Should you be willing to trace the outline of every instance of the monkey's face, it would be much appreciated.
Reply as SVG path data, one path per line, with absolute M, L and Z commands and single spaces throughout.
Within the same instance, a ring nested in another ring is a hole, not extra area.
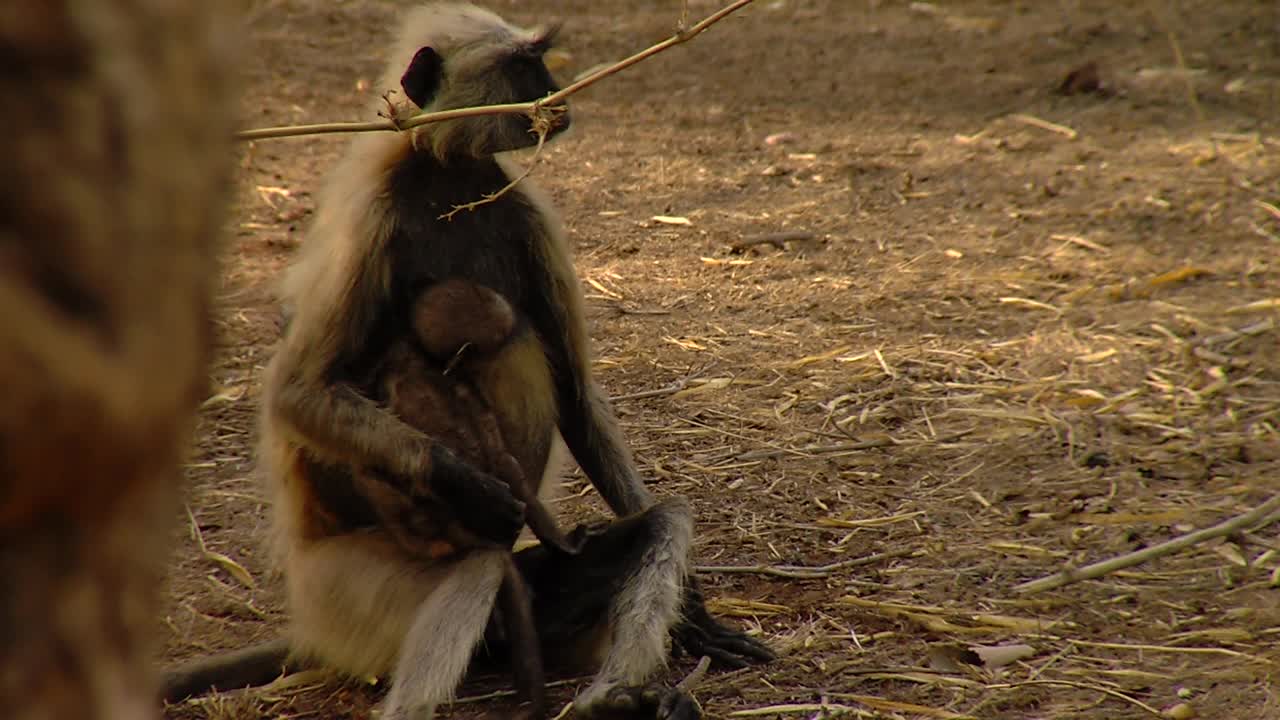
M 402 77 L 401 84 L 408 98 L 425 110 L 438 111 L 483 105 L 532 102 L 560 90 L 545 63 L 545 56 L 551 45 L 555 30 L 546 30 L 521 38 L 487 38 L 449 49 L 445 55 L 430 47 L 420 48 Z M 505 114 L 461 119 L 425 126 L 423 132 L 430 137 L 430 144 L 441 159 L 456 155 L 479 157 L 537 145 L 538 135 L 532 119 L 524 114 Z M 549 138 L 569 128 L 570 117 L 567 110 L 557 113 L 546 131 Z

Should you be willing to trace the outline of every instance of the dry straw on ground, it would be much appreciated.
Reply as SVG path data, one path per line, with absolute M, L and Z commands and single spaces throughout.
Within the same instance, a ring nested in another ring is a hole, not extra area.
M 1280 210 L 1280 75 L 1272 29 L 1280 6 L 1188 0 L 1157 24 L 1143 7 L 1099 1 L 1030 4 L 1011 14 L 977 0 L 934 3 L 756 2 L 706 41 L 664 54 L 574 99 L 580 134 L 546 146 L 538 174 L 563 210 L 584 282 L 600 373 L 644 473 L 658 492 L 688 495 L 698 515 L 697 563 L 712 606 L 786 652 L 773 666 L 704 676 L 697 695 L 712 716 L 808 718 L 834 713 L 873 718 L 1008 718 L 1274 717 L 1280 710 L 1274 687 L 1280 664 L 1280 538 L 1270 516 L 1133 566 L 1030 595 L 1015 588 L 1036 579 L 1149 549 L 1249 512 L 1280 493 Z M 225 345 L 191 471 L 198 539 L 253 575 L 253 590 L 186 536 L 174 572 L 170 657 L 244 644 L 282 627 L 279 591 L 255 540 L 264 511 L 251 475 L 257 373 L 275 340 L 274 277 L 302 236 L 316 178 L 329 168 L 339 143 L 324 140 L 246 144 L 236 240 L 221 321 Z M 278 0 L 259 26 L 268 67 L 297 66 L 307 82 L 261 70 L 250 101 L 280 125 L 320 113 L 359 113 L 370 97 L 314 97 L 315 86 L 347 88 L 377 65 L 359 60 L 392 17 L 389 4 Z M 568 14 L 583 64 L 620 56 L 670 34 L 676 5 L 529 0 L 520 11 Z M 173 718 L 287 716 L 366 718 L 379 688 L 310 677 L 305 683 L 247 695 L 247 709 L 218 716 L 207 701 L 170 709 Z M 466 718 L 508 709 L 502 676 L 480 676 L 449 714 Z M 588 483 L 571 474 L 558 507 L 568 523 L 604 512 Z M 1064 75 L 1094 59 L 1110 94 L 1056 95 Z M 1172 55 L 1166 31 L 1178 34 L 1186 72 Z M 581 681 L 568 677 L 554 692 L 565 701 Z M 693 663 L 682 658 L 667 679 L 675 683 Z M 1192 82 L 1204 120 L 1186 103 Z

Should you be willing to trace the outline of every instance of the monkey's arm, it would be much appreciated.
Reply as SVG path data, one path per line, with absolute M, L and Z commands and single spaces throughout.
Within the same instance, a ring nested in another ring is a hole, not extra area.
M 631 515 L 653 506 L 655 501 L 637 470 L 630 451 L 623 438 L 608 400 L 590 377 L 585 376 L 585 368 L 564 381 L 566 386 L 560 389 L 561 415 L 560 430 L 568 448 L 611 509 L 619 516 Z
M 281 368 L 268 384 L 268 409 L 273 420 L 285 426 L 311 449 L 332 459 L 363 466 L 377 467 L 399 477 L 422 478 L 429 477 L 437 466 L 446 473 L 451 467 L 452 454 L 429 437 L 411 427 L 348 384 L 308 381 L 300 373 Z M 283 365 L 288 359 L 277 358 Z
M 607 398 L 596 385 L 591 375 L 589 342 L 586 329 L 580 284 L 562 237 L 550 230 L 536 247 L 530 272 L 531 286 L 521 306 L 544 344 L 555 380 L 561 436 L 584 472 L 613 512 L 620 517 L 638 513 L 653 506 L 656 500 L 645 486 L 622 436 Z
M 577 381 L 561 390 L 562 409 L 561 431 L 567 444 L 588 477 L 617 515 L 626 515 L 651 506 L 655 501 L 640 478 L 607 400 L 590 377 L 585 364 L 576 375 Z M 774 659 L 775 655 L 768 647 L 739 631 L 722 624 L 709 614 L 697 578 L 690 574 L 684 581 L 680 621 L 671 630 L 674 649 L 695 657 L 706 655 L 719 667 L 740 668 Z
M 584 472 L 613 512 L 620 517 L 642 512 L 655 504 L 655 498 L 645 486 L 619 428 L 609 402 L 592 378 L 581 342 L 574 342 L 573 332 L 568 329 L 560 332 L 543 333 L 555 371 L 557 399 L 560 413 L 559 428 L 564 441 Z M 574 321 L 565 317 L 563 327 L 570 328 Z
M 413 428 L 346 383 L 305 382 L 298 373 L 282 372 L 269 382 L 269 410 L 274 420 L 284 425 L 310 449 L 330 459 L 360 467 L 376 468 L 407 484 L 404 490 L 416 496 L 441 500 L 455 510 L 460 523 L 482 537 L 502 544 L 515 538 L 524 523 L 524 504 L 517 499 L 506 483 L 471 466 L 433 438 Z
M 542 335 L 556 372 L 561 434 L 582 469 L 613 511 L 621 517 L 652 507 L 655 500 L 642 481 L 606 397 L 591 377 L 580 297 L 560 278 L 560 283 L 553 278 L 544 296 L 553 300 L 549 307 L 540 309 L 543 319 Z M 739 631 L 721 624 L 707 611 L 699 583 L 692 574 L 684 580 L 680 621 L 670 630 L 675 650 L 694 656 L 708 655 L 718 667 L 739 668 L 773 659 L 775 655 L 769 648 Z

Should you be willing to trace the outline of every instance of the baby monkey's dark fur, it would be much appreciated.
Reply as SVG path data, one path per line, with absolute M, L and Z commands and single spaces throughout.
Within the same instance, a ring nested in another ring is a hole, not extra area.
M 377 383 L 388 409 L 408 424 L 439 441 L 473 466 L 506 482 L 516 498 L 525 504 L 526 523 L 543 545 L 569 555 L 576 553 L 537 494 L 538 490 L 506 447 L 496 414 L 474 381 L 494 357 L 518 333 L 529 331 L 508 302 L 496 291 L 458 278 L 433 284 L 415 300 L 410 316 L 411 332 L 394 343 L 387 353 Z M 394 477 L 373 470 L 357 474 L 356 480 L 394 538 L 409 553 L 435 562 L 468 549 L 495 547 L 495 542 L 477 535 L 454 519 L 454 505 L 435 497 L 419 483 L 398 483 Z M 530 703 L 523 716 L 536 719 L 546 715 L 545 674 L 529 589 L 509 553 L 498 597 L 499 618 L 510 649 L 511 666 L 518 694 Z
M 412 332 L 394 343 L 385 356 L 378 383 L 387 407 L 405 423 L 436 439 L 474 467 L 506 482 L 517 499 L 525 504 L 526 523 L 541 542 L 568 554 L 573 551 L 523 469 L 507 448 L 497 416 L 474 379 L 484 374 L 484 364 L 518 334 L 529 331 L 508 302 L 496 291 L 464 280 L 454 279 L 439 282 L 423 292 L 415 302 L 411 314 Z M 387 508 L 399 508 L 398 516 L 430 518 L 427 524 L 408 522 L 401 528 L 408 531 L 400 540 L 407 548 L 432 559 L 441 559 L 464 549 L 496 546 L 451 519 L 452 507 L 431 497 L 429 488 L 417 493 L 413 487 L 399 487 L 383 474 L 374 471 L 361 474 L 359 481 L 370 486 L 392 486 L 386 491 L 403 497 L 403 502 L 393 502 Z

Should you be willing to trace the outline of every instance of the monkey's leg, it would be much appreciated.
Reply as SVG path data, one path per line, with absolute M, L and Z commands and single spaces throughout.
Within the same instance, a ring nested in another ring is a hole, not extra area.
M 542 720 L 547 715 L 546 682 L 541 648 L 533 614 L 529 590 L 510 555 L 506 555 L 502 582 L 498 596 L 498 605 L 506 631 L 511 650 L 511 668 L 514 680 L 514 686 L 519 696 L 530 703 L 529 707 L 518 715 L 518 720 Z
M 607 400 L 590 380 L 582 380 L 577 394 L 566 394 L 569 399 L 577 398 L 579 403 L 570 415 L 578 419 L 560 423 L 567 443 L 581 466 L 610 507 L 619 514 L 634 513 L 653 501 L 639 477 Z M 707 611 L 695 577 L 689 575 L 683 582 L 680 621 L 672 632 L 676 650 L 690 655 L 710 657 L 714 666 L 734 669 L 772 660 L 775 656 L 768 647 L 740 631 L 720 623 Z
M 503 551 L 474 551 L 455 562 L 439 568 L 447 573 L 414 612 L 412 622 L 402 642 L 383 716 L 386 720 L 431 720 L 437 705 L 450 699 L 463 678 L 475 649 L 482 638 L 510 555 Z
M 666 665 L 668 634 L 678 621 L 683 583 L 687 575 L 692 526 L 690 511 L 683 501 L 673 499 L 585 534 L 577 555 L 563 555 L 536 548 L 517 554 L 516 561 L 534 591 L 534 614 L 545 648 L 571 648 L 591 652 L 603 651 L 603 660 L 593 681 L 574 701 L 576 711 L 588 716 L 612 715 L 688 720 L 701 714 L 689 693 L 652 684 L 652 677 Z M 603 648 L 581 647 L 587 639 L 602 639 Z

